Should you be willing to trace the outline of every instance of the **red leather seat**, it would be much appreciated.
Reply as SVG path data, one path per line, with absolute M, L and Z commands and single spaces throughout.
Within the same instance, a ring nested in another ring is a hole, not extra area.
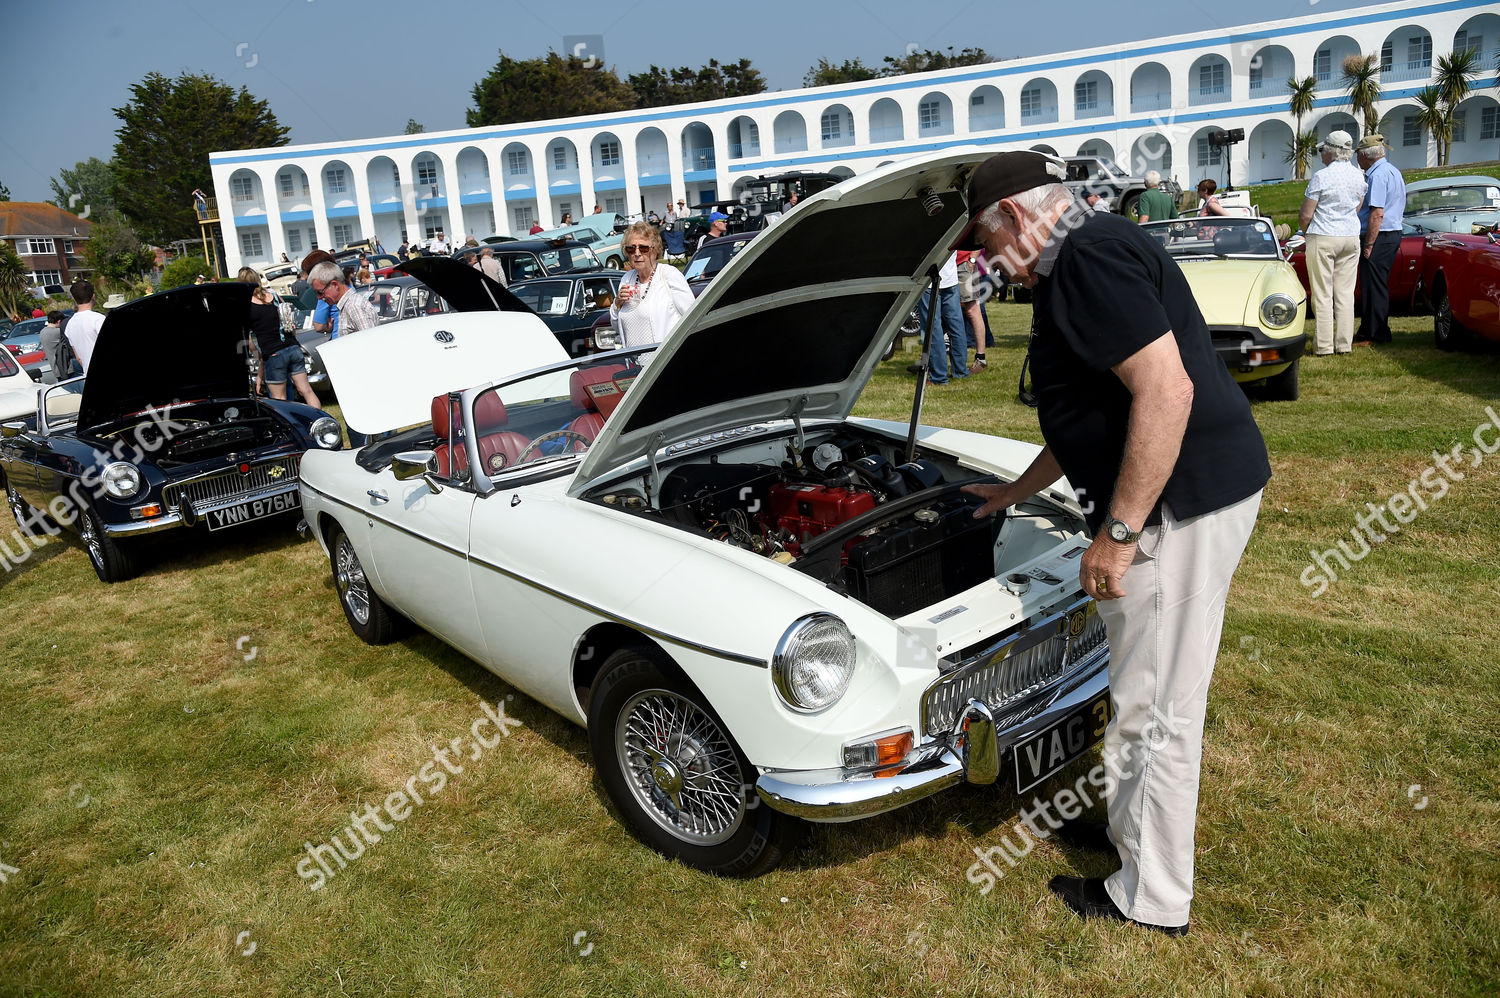
M 605 382 L 613 382 L 615 376 L 626 369 L 624 364 L 616 364 L 576 370 L 570 376 L 570 391 L 572 405 L 584 412 L 570 422 L 566 429 L 579 434 L 591 443 L 602 429 L 605 421 L 592 394 L 587 390 L 588 386 Z M 576 441 L 571 444 L 573 450 L 581 449 Z
M 461 412 L 456 401 L 450 410 L 449 397 L 446 393 L 434 397 L 430 411 L 434 432 L 440 441 L 434 450 L 437 459 L 438 473 L 441 477 L 450 478 L 454 470 L 462 470 L 467 467 L 467 455 L 465 449 L 460 447 L 450 455 L 451 428 L 455 425 L 461 425 Z M 457 463 L 455 468 L 452 460 L 456 455 Z
M 474 418 L 477 425 L 479 453 L 486 474 L 494 474 L 511 467 L 530 443 L 530 438 L 517 432 L 499 429 L 507 424 L 508 416 L 503 402 L 496 391 L 488 391 L 476 401 Z

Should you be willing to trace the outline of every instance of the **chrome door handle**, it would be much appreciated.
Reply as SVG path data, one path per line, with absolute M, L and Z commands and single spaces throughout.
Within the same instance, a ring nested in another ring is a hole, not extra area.
M 370 498 L 379 503 L 384 503 L 389 501 L 389 497 L 384 491 L 374 490 L 367 490 L 367 494 Z

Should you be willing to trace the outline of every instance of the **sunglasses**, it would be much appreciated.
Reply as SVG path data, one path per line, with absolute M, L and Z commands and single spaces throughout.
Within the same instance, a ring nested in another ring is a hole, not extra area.
M 628 254 L 643 254 L 652 252 L 653 247 L 648 244 L 637 244 L 623 247 Z

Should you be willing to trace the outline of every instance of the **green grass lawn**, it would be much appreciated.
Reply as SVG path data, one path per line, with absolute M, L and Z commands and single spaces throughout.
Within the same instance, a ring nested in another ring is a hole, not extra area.
M 1300 402 L 1254 404 L 1276 471 L 1232 594 L 1207 720 L 1192 934 L 1177 941 L 1122 925 L 1082 924 L 1045 891 L 1055 873 L 1105 874 L 1102 859 L 1043 843 L 984 896 L 964 878 L 976 849 L 999 844 L 1024 802 L 997 788 L 966 788 L 860 824 L 816 827 L 784 867 L 751 883 L 716 879 L 662 860 L 623 832 L 592 773 L 584 734 L 427 635 L 372 649 L 348 632 L 319 549 L 284 524 L 223 536 L 182 538 L 137 580 L 103 587 L 77 547 L 52 541 L 0 581 L 0 994 L 7 995 L 833 995 L 1493 995 L 1500 986 L 1500 738 L 1496 550 L 1500 548 L 1500 455 L 1487 458 L 1315 600 L 1298 580 L 1312 550 L 1332 547 L 1370 502 L 1383 503 L 1500 408 L 1500 355 L 1437 353 L 1428 318 L 1406 318 L 1391 347 L 1305 363 Z M 305 842 L 323 843 L 366 803 L 377 804 L 479 716 L 482 699 L 524 722 L 316 893 L 295 872 Z M 1014 401 L 1029 307 L 992 305 L 998 339 L 987 372 L 929 395 L 926 421 L 1039 440 L 1035 413 Z M 901 419 L 910 407 L 909 349 L 880 369 L 859 411 Z M 1059 779 L 1075 780 L 1095 759 L 1083 759 Z

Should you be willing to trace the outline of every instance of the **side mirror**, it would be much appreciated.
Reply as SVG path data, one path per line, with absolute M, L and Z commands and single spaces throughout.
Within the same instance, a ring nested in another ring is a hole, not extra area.
M 25 429 L 25 423 L 21 421 L 16 421 L 0 424 L 0 437 L 7 438 L 13 438 L 19 436 Z
M 438 475 L 438 464 L 435 452 L 430 450 L 414 450 L 397 453 L 393 458 L 392 471 L 397 481 L 405 481 L 420 478 L 426 483 L 435 495 L 443 490 Z

